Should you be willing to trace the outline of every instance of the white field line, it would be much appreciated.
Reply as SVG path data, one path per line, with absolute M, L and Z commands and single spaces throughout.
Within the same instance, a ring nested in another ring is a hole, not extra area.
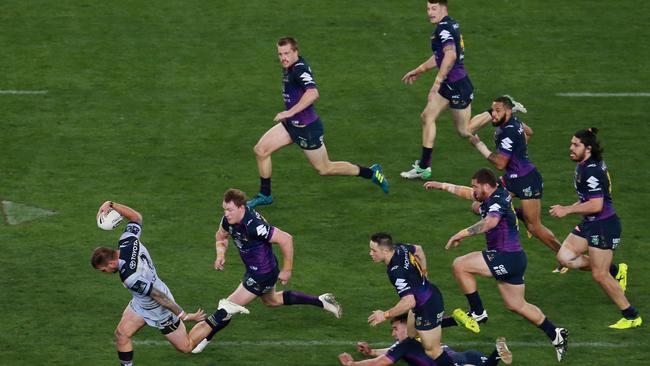
M 216 338 L 210 345 L 210 347 L 242 347 L 261 346 L 284 347 L 303 347 L 326 346 L 352 346 L 356 345 L 357 341 L 336 340 L 278 340 L 238 341 L 218 341 Z M 585 341 L 581 342 L 570 342 L 569 346 L 572 348 L 606 348 L 610 349 L 621 348 L 633 348 L 641 346 L 641 343 L 635 342 L 592 342 Z M 508 341 L 508 345 L 516 347 L 529 348 L 550 348 L 553 346 L 548 342 L 540 341 L 536 342 Z M 455 342 L 453 346 L 462 348 L 475 347 L 490 349 L 494 347 L 494 342 L 482 341 L 464 341 L 462 342 Z M 140 340 L 134 339 L 132 344 L 143 346 L 167 346 L 171 347 L 171 344 L 165 340 Z M 391 343 L 384 342 L 369 342 L 370 344 L 383 347 L 389 347 Z
M 46 94 L 49 92 L 46 90 L 0 90 L 0 94 L 22 95 L 29 95 L 42 94 Z
M 569 92 L 567 93 L 556 93 L 556 96 L 569 97 L 650 97 L 650 92 L 625 93 L 604 93 L 582 92 Z

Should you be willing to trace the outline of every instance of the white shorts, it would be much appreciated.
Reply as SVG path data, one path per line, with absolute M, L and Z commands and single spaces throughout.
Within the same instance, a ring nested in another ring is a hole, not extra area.
M 168 309 L 160 305 L 153 309 L 144 309 L 136 302 L 132 300 L 129 304 L 133 311 L 144 319 L 147 325 L 159 329 L 163 331 L 170 330 L 170 327 L 174 327 L 171 331 L 175 330 L 174 323 L 178 324 L 179 318 Z

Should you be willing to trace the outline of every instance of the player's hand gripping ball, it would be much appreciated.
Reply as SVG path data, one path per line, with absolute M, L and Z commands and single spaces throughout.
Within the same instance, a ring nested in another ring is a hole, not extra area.
M 97 223 L 98 227 L 104 230 L 112 230 L 118 226 L 119 226 L 123 219 L 123 216 L 118 213 L 116 210 L 111 210 L 107 212 L 99 215 L 98 215 L 97 219 Z

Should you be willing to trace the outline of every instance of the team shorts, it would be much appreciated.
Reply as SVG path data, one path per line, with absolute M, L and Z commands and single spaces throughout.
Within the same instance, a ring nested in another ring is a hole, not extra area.
M 151 309 L 145 309 L 136 302 L 132 300 L 129 304 L 133 311 L 144 319 L 147 325 L 159 329 L 164 334 L 168 334 L 176 330 L 180 324 L 180 319 L 168 309 L 160 305 Z M 173 300 L 173 297 L 169 294 L 171 299 Z
M 622 229 L 619 217 L 615 214 L 602 220 L 590 221 L 583 221 L 571 231 L 572 233 L 587 240 L 588 246 L 600 249 L 606 249 L 615 250 L 620 243 L 620 240 Z
M 323 145 L 324 129 L 321 119 L 316 119 L 315 121 L 307 125 L 301 126 L 296 126 L 286 121 L 282 122 L 283 125 L 289 134 L 293 142 L 300 146 L 304 150 L 315 150 L 319 148 Z
M 441 324 L 444 313 L 444 303 L 442 295 L 438 288 L 432 284 L 433 292 L 430 298 L 423 304 L 414 308 L 413 311 L 415 318 L 415 328 L 418 330 L 430 330 L 436 328 Z
M 513 178 L 509 178 L 505 175 L 501 177 L 504 185 L 507 190 L 512 193 L 518 198 L 522 200 L 531 199 L 541 199 L 543 194 L 543 181 L 541 175 L 537 169 L 534 169 L 522 177 Z
M 244 276 L 242 280 L 242 285 L 249 291 L 257 296 L 261 296 L 267 293 L 273 289 L 278 279 L 279 269 L 276 267 L 273 271 L 268 273 L 262 274 L 252 273 L 247 271 Z
M 465 109 L 470 105 L 473 99 L 473 86 L 468 76 L 454 82 L 448 82 L 446 81 L 442 83 L 438 92 L 440 95 L 449 101 L 449 107 L 452 109 Z
M 481 352 L 474 350 L 468 350 L 468 351 L 452 353 L 450 356 L 454 362 L 460 365 L 465 365 L 467 364 L 481 366 L 479 365 L 484 365 L 488 358 L 486 355 Z
M 482 250 L 483 257 L 493 276 L 496 280 L 515 285 L 519 285 L 524 284 L 524 276 L 527 265 L 527 258 L 525 253 L 523 250 L 515 252 L 509 252 L 490 250 Z

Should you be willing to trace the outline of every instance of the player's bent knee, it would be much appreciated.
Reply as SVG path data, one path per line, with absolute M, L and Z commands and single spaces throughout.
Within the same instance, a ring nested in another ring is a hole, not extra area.
M 609 272 L 605 271 L 593 271 L 592 269 L 592 277 L 595 282 L 602 283 L 611 278 L 611 276 Z
M 115 342 L 119 345 L 127 343 L 130 341 L 130 336 L 129 336 L 122 332 L 118 329 L 116 329 L 114 333 Z
M 256 144 L 253 149 L 254 154 L 258 157 L 266 157 L 270 155 L 268 152 L 269 151 L 259 144 Z

